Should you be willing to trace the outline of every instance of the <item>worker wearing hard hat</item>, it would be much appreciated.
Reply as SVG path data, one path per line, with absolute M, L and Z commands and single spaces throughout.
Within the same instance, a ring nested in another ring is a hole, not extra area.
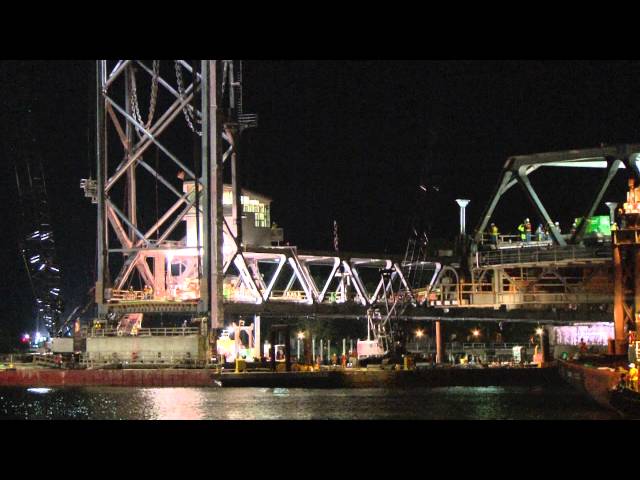
M 638 370 L 636 367 L 635 363 L 628 364 L 630 369 L 628 375 L 629 385 L 632 390 L 637 391 L 638 391 Z
M 532 238 L 532 225 L 528 217 L 526 220 L 525 218 L 526 243 L 527 242 L 531 242 Z
M 495 223 L 492 223 L 490 229 L 491 242 L 497 247 L 499 231 Z

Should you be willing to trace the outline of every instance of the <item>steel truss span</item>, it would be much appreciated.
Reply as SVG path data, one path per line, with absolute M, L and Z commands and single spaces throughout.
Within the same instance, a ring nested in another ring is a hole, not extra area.
M 258 125 L 257 116 L 243 112 L 241 60 L 99 60 L 97 66 L 96 97 L 97 179 L 83 179 L 81 186 L 98 207 L 98 266 L 95 292 L 99 315 L 138 313 L 181 313 L 207 318 L 211 328 L 224 326 L 225 311 L 231 314 L 313 315 L 332 317 L 372 315 L 373 310 L 384 311 L 385 318 L 432 318 L 450 309 L 521 308 L 534 310 L 540 306 L 572 310 L 577 305 L 605 305 L 612 294 L 605 288 L 611 277 L 611 253 L 583 246 L 584 221 L 570 238 L 560 235 L 528 178 L 541 167 L 604 168 L 603 180 L 583 218 L 592 216 L 614 176 L 622 169 L 638 174 L 638 144 L 509 158 L 496 190 L 475 232 L 475 245 L 483 244 L 486 227 L 502 195 L 518 183 L 549 226 L 552 240 L 535 248 L 505 251 L 481 251 L 468 255 L 468 264 L 443 264 L 420 255 L 422 243 L 408 247 L 404 260 L 338 253 L 304 252 L 294 247 L 256 247 L 245 242 L 240 177 L 243 132 Z M 231 177 L 231 204 L 224 203 L 223 175 Z M 225 205 L 232 210 L 225 218 Z
M 183 313 L 208 318 L 211 328 L 223 326 L 225 306 L 242 305 L 265 309 L 272 306 L 294 312 L 302 307 L 365 310 L 378 307 L 393 311 L 399 301 L 417 303 L 403 272 L 404 265 L 391 259 L 328 253 L 301 253 L 294 247 L 256 248 L 243 241 L 241 189 L 239 179 L 241 136 L 246 129 L 257 126 L 257 116 L 245 113 L 242 98 L 242 62 L 236 60 L 168 61 L 146 60 L 99 60 L 97 64 L 96 98 L 97 102 L 97 179 L 82 179 L 81 186 L 98 208 L 98 266 L 95 292 L 99 316 L 134 313 Z M 233 199 L 230 221 L 223 214 L 223 175 L 230 173 Z M 422 262 L 419 269 L 431 269 L 433 279 L 441 269 L 441 265 Z

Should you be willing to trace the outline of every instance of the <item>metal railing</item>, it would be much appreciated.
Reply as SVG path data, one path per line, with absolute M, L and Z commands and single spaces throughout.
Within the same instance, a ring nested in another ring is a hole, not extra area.
M 117 290 L 113 289 L 111 293 L 109 300 L 116 301 L 136 301 L 153 300 L 153 294 L 142 291 L 132 290 Z
M 522 239 L 521 235 L 516 235 L 508 234 L 503 235 L 499 234 L 497 237 L 497 243 L 494 239 L 494 237 L 489 234 L 485 233 L 482 236 L 480 244 L 483 245 L 492 245 L 499 249 L 504 248 L 504 249 L 515 248 L 526 248 L 540 246 L 548 246 L 553 245 L 553 241 L 546 236 L 540 236 L 536 233 L 532 233 L 531 238 L 528 242 Z
M 451 343 L 445 343 L 445 351 L 461 353 L 470 350 L 484 350 L 491 351 L 508 350 L 511 352 L 514 347 L 533 348 L 530 345 L 522 343 L 470 343 L 455 342 Z M 436 349 L 434 344 L 425 342 L 410 342 L 406 344 L 407 351 L 418 352 L 423 352 L 430 353 L 435 352 Z
M 488 252 L 478 253 L 478 262 L 480 266 L 495 265 L 510 265 L 570 262 L 572 261 L 587 260 L 603 262 L 611 259 L 612 255 L 611 249 L 606 246 L 592 247 L 569 246 L 567 247 L 561 247 L 541 249 L 525 249 L 499 250 Z
M 110 328 L 93 328 L 88 331 L 88 336 L 93 337 L 99 337 L 134 336 L 138 337 L 167 336 L 188 336 L 197 335 L 201 330 L 197 327 L 184 327 L 162 328 L 141 328 L 136 331 L 136 333 L 126 334 L 116 328 L 108 327 Z
M 177 352 L 171 351 L 167 352 L 143 351 L 133 353 L 125 352 L 88 352 L 80 355 L 80 365 L 87 367 L 105 366 L 109 365 L 136 366 L 148 365 L 155 366 L 159 365 L 168 366 L 176 366 L 187 365 L 196 367 L 204 365 L 204 361 L 194 357 L 188 352 Z
M 271 294 L 271 300 L 281 300 L 302 301 L 307 301 L 307 296 L 305 292 L 296 290 L 282 291 L 277 291 L 273 290 Z
M 62 364 L 62 359 L 61 355 L 51 354 L 38 354 L 32 354 L 32 362 L 36 365 L 51 367 L 60 368 Z
M 569 305 L 610 303 L 612 300 L 613 292 L 612 287 L 609 292 L 605 291 L 599 292 L 584 291 L 582 292 L 571 292 L 567 291 L 561 292 L 527 291 L 497 292 L 479 290 L 479 291 L 466 290 L 461 293 L 462 304 L 472 306 L 501 305 L 536 305 L 540 304 L 549 305 Z

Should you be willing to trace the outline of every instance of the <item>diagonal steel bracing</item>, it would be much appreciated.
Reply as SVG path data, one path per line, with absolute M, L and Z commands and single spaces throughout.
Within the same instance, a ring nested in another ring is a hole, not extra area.
M 562 246 L 566 246 L 566 241 L 550 218 L 545 207 L 538 196 L 530 181 L 530 175 L 541 168 L 606 169 L 606 173 L 600 186 L 593 200 L 586 206 L 584 218 L 588 218 L 587 213 L 593 215 L 611 181 L 621 169 L 628 169 L 627 174 L 638 178 L 640 174 L 638 158 L 640 158 L 640 145 L 634 144 L 624 144 L 591 149 L 574 150 L 530 155 L 515 156 L 508 159 L 503 168 L 498 185 L 485 210 L 475 231 L 475 242 L 480 243 L 495 210 L 502 196 L 513 187 L 516 183 L 521 185 L 527 197 L 532 203 L 538 213 L 547 223 L 555 243 Z M 582 239 L 586 225 L 584 220 L 570 240 L 571 243 L 579 243 Z

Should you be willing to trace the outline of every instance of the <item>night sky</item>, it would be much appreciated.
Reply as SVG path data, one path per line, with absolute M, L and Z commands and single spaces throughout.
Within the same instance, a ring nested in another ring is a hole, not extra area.
M 458 229 L 458 213 L 454 198 L 469 198 L 468 224 L 471 231 L 495 187 L 502 165 L 512 155 L 640 141 L 639 62 L 623 61 L 488 61 L 246 61 L 245 65 L 245 111 L 259 114 L 260 126 L 246 135 L 244 164 L 245 186 L 273 198 L 272 219 L 285 229 L 285 240 L 304 249 L 331 250 L 333 219 L 340 224 L 340 246 L 343 251 L 404 253 L 410 220 L 415 216 L 427 225 L 432 239 L 453 237 Z M 31 326 L 32 295 L 18 246 L 19 209 L 12 167 L 29 141 L 42 156 L 47 178 L 52 219 L 64 279 L 63 292 L 69 309 L 75 307 L 94 280 L 96 210 L 79 188 L 80 179 L 95 173 L 95 163 L 88 139 L 89 130 L 94 128 L 91 112 L 95 61 L 1 61 L 0 66 L 3 188 L 1 226 L 3 234 L 0 316 L 0 330 L 12 335 Z M 532 180 L 551 214 L 566 230 L 574 217 L 581 216 L 602 172 L 576 176 L 576 172 L 533 175 Z M 516 187 L 497 211 L 495 220 L 503 233 L 512 232 L 525 216 L 537 221 L 534 211 Z M 621 200 L 624 191 L 618 182 L 605 200 Z M 440 187 L 426 196 L 418 189 L 419 183 Z

